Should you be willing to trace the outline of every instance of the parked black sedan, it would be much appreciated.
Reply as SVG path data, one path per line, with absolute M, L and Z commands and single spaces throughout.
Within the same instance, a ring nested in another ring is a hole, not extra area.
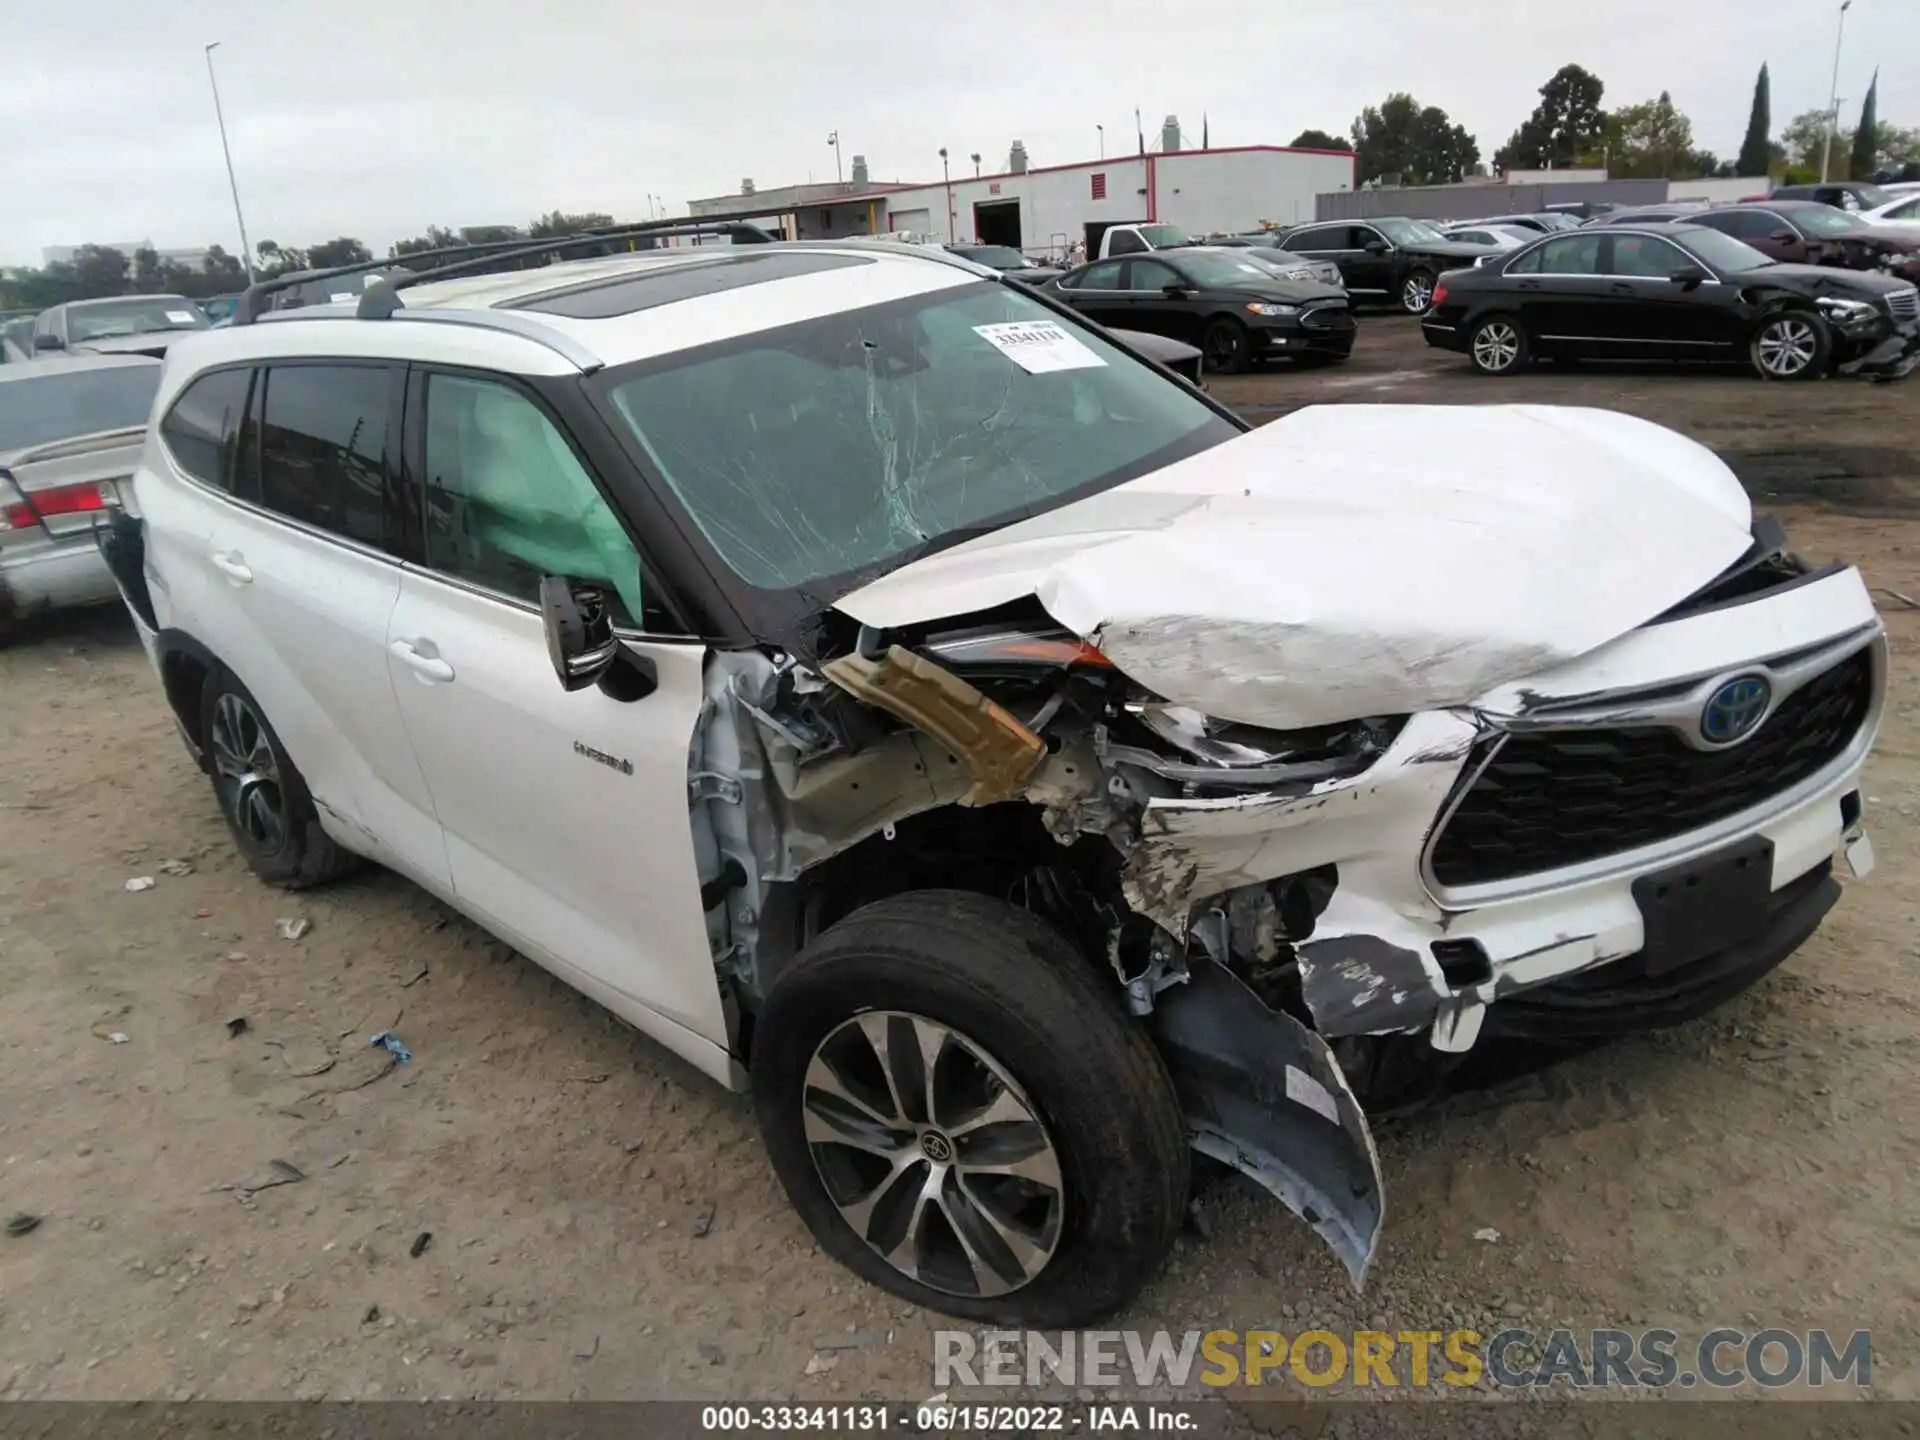
M 945 247 L 950 252 L 1003 274 L 1009 279 L 1025 283 L 1038 284 L 1057 277 L 1064 272 L 1058 267 L 1042 265 L 1031 260 L 1020 251 L 1009 246 L 952 244 Z
M 1228 249 L 1183 248 L 1177 251 L 1104 260 L 1070 271 L 1044 288 L 1089 318 L 1109 328 L 1145 332 L 1200 346 L 1209 369 L 1233 374 L 1264 358 L 1289 357 L 1306 364 L 1342 361 L 1351 353 L 1356 327 L 1345 292 L 1334 286 L 1281 279 L 1273 270 Z
M 1466 353 L 1480 372 L 1497 375 L 1517 372 L 1534 358 L 1643 360 L 1746 361 L 1765 379 L 1805 379 L 1836 369 L 1843 373 L 1898 379 L 1920 364 L 1920 292 L 1910 283 L 1877 273 L 1780 263 L 1716 230 L 1692 223 L 1589 228 L 1543 239 L 1498 263 L 1443 275 L 1421 328 L 1429 345 Z
M 1427 222 L 1400 217 L 1376 217 L 1368 220 L 1309 224 L 1290 231 L 1280 240 L 1279 251 L 1334 262 L 1339 268 L 1347 291 L 1357 300 L 1388 301 L 1410 315 L 1426 311 L 1436 277 L 1445 270 L 1472 264 L 1482 256 L 1503 254 L 1502 247 L 1451 241 Z

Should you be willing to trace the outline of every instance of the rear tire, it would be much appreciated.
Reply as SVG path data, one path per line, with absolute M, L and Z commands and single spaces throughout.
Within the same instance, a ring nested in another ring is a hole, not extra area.
M 1826 373 L 1832 350 L 1831 333 L 1822 317 L 1806 311 L 1790 310 L 1768 317 L 1758 326 L 1750 343 L 1750 359 L 1755 371 L 1765 380 L 1794 381 L 1816 378 Z
M 1486 316 L 1476 323 L 1469 336 L 1468 353 L 1476 370 L 1485 375 L 1498 376 L 1510 375 L 1524 368 L 1529 362 L 1530 350 L 1525 329 L 1517 317 L 1509 314 L 1501 313 Z
M 1182 1225 L 1189 1185 L 1189 1150 L 1183 1117 L 1161 1057 L 1144 1028 L 1123 1011 L 1117 987 L 1051 927 L 1024 910 L 974 893 L 918 891 L 875 902 L 834 925 L 778 975 L 755 1026 L 751 1096 L 770 1159 L 792 1203 L 825 1252 L 875 1285 L 927 1308 L 976 1321 L 1039 1329 L 1072 1328 L 1106 1315 L 1133 1297 L 1159 1267 Z M 1022 1165 L 1020 1176 L 979 1171 L 987 1163 Z
M 1424 269 L 1417 269 L 1410 272 L 1402 281 L 1399 293 L 1399 306 L 1404 313 L 1417 316 L 1425 314 L 1431 307 L 1435 281 L 1433 273 Z
M 356 869 L 362 860 L 336 843 L 323 831 L 317 809 L 306 784 L 250 692 L 224 667 L 214 666 L 203 683 L 200 710 L 200 732 L 217 801 L 238 849 L 258 878 L 291 890 L 327 883 Z
M 1220 317 L 1209 323 L 1203 337 L 1203 352 L 1207 369 L 1221 374 L 1239 374 L 1248 368 L 1252 354 L 1252 344 L 1250 336 L 1245 327 L 1232 318 Z

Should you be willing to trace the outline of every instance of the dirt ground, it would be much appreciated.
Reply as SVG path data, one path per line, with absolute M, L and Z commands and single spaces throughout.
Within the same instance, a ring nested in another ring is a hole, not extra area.
M 54 619 L 0 652 L 0 1210 L 44 1217 L 29 1235 L 0 1238 L 0 1397 L 922 1398 L 931 1391 L 934 1319 L 871 1290 L 815 1251 L 761 1156 L 747 1108 L 407 884 L 380 872 L 298 898 L 260 886 L 238 860 L 123 617 L 105 612 Z M 1920 1231 L 1911 1176 L 1920 1169 L 1920 1007 L 1914 993 L 1920 612 L 1885 592 L 1895 686 L 1866 793 L 1879 867 L 1782 970 L 1721 1012 L 1382 1127 L 1390 1222 L 1368 1291 L 1357 1299 L 1317 1239 L 1264 1193 L 1230 1176 L 1202 1194 L 1204 1224 L 1119 1325 L 1144 1328 L 1503 1328 L 1503 1323 L 1872 1330 L 1876 1395 L 1920 1400 Z M 1545 371 L 1504 382 L 1473 377 L 1462 358 L 1425 350 L 1411 321 L 1369 320 L 1349 367 L 1222 379 L 1214 390 L 1258 420 L 1318 402 L 1480 403 L 1521 399 L 1614 407 L 1670 424 L 1717 448 L 1809 554 L 1853 558 L 1878 588 L 1920 596 L 1920 385 L 1767 385 L 1743 375 Z M 412 1063 L 391 1068 L 367 1038 L 386 1029 L 404 1037 Z M 280 919 L 311 922 L 302 939 L 281 938 Z

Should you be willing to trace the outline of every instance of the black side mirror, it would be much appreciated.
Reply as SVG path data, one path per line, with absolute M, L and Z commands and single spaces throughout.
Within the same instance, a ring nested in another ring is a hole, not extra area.
M 544 576 L 540 583 L 540 606 L 550 659 L 563 689 L 572 692 L 596 685 L 610 698 L 625 702 L 644 698 L 658 688 L 657 667 L 651 659 L 628 650 L 614 634 L 604 592 L 599 586 L 558 576 Z
M 1365 252 L 1371 255 L 1380 255 L 1388 253 L 1390 246 L 1383 240 L 1376 239 L 1366 242 L 1363 248 Z
M 1191 292 L 1190 288 L 1181 282 L 1175 282 L 1164 286 L 1162 292 L 1167 298 L 1176 299 L 1186 298 Z
M 1674 283 L 1690 289 L 1696 287 L 1705 282 L 1708 277 L 1707 273 L 1702 267 L 1695 265 L 1685 265 L 1672 271 L 1669 278 Z
M 1782 228 L 1769 233 L 1768 238 L 1774 242 L 1791 243 L 1799 238 L 1796 232 L 1790 229 Z
M 50 333 L 39 333 L 34 336 L 33 343 L 33 349 L 37 352 L 57 351 L 65 348 L 64 342 L 58 335 Z

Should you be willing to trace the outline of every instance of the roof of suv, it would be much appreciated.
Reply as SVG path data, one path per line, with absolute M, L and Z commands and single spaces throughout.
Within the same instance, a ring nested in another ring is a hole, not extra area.
M 270 311 L 251 325 L 198 332 L 174 351 L 196 371 L 230 360 L 327 355 L 463 363 L 527 374 L 559 374 L 618 365 L 823 316 L 971 283 L 994 273 L 956 256 L 885 242 L 859 240 L 772 246 L 700 247 L 561 262 L 537 268 L 431 281 L 397 291 L 402 305 L 387 319 L 357 319 L 358 301 Z

